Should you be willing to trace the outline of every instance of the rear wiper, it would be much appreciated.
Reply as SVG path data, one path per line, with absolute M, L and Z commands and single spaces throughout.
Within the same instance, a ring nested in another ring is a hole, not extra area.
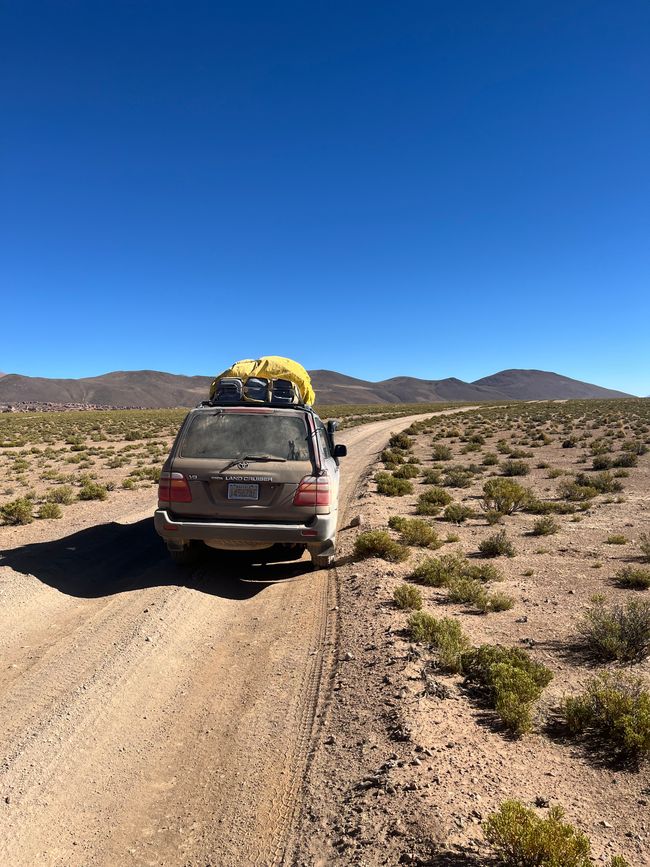
M 244 462 L 286 462 L 286 458 L 267 455 L 248 455 L 234 459 L 221 469 L 218 473 L 222 473 L 239 463 Z

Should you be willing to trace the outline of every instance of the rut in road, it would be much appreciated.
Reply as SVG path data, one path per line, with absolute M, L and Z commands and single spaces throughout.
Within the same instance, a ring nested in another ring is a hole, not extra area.
M 335 650 L 335 570 L 313 572 L 307 559 L 291 564 L 243 566 L 215 555 L 193 571 L 181 572 L 170 563 L 148 519 L 129 525 L 109 524 L 92 527 L 65 538 L 3 552 L 0 562 L 0 650 L 3 662 L 0 678 L 0 863 L 10 865 L 197 865 L 281 864 L 290 860 L 291 835 L 318 713 L 327 695 Z M 352 451 L 342 466 L 342 513 L 344 524 L 356 483 L 392 431 L 406 427 L 414 417 L 363 425 L 339 435 Z

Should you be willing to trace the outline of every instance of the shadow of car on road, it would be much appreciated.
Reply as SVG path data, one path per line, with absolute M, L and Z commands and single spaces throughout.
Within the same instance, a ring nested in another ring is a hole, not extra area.
M 97 598 L 118 593 L 159 586 L 184 586 L 207 594 L 234 600 L 243 600 L 251 598 L 274 583 L 289 581 L 313 570 L 308 560 L 264 564 L 255 564 L 242 553 L 219 552 L 207 549 L 194 566 L 182 568 L 172 563 L 164 546 L 154 530 L 153 519 L 147 518 L 132 524 L 109 523 L 93 526 L 57 540 L 30 544 L 0 552 L 0 565 L 10 567 L 16 571 L 34 576 L 44 583 L 68 595 L 83 598 Z

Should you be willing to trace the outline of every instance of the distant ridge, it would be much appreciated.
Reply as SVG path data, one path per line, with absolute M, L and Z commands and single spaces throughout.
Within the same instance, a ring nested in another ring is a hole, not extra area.
M 546 371 L 513 369 L 501 371 L 470 383 L 454 378 L 427 380 L 404 376 L 373 382 L 355 378 L 334 371 L 318 370 L 310 371 L 319 404 L 421 403 L 460 401 L 582 399 L 634 397 L 623 392 L 611 390 Z M 67 404 L 90 404 L 110 406 L 138 406 L 152 408 L 193 406 L 206 397 L 213 376 L 186 376 L 151 370 L 136 371 L 118 371 L 95 377 L 76 379 L 52 379 L 11 374 L 0 375 L 0 406 L 29 402 Z

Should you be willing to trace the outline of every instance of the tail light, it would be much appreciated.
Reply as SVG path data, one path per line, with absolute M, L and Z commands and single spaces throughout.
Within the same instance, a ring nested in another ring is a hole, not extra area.
M 293 505 L 298 506 L 330 506 L 330 485 L 328 476 L 307 476 L 302 479 L 297 488 L 293 500 Z
M 192 494 L 188 483 L 183 474 L 163 472 L 160 477 L 158 495 L 159 500 L 165 502 L 188 503 L 192 501 Z

